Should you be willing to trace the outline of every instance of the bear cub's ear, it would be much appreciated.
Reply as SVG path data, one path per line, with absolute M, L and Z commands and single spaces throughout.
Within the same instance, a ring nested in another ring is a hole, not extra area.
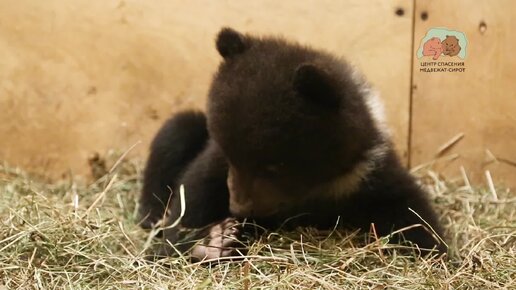
M 216 41 L 216 46 L 219 53 L 223 58 L 228 58 L 241 53 L 247 49 L 247 45 L 245 37 L 240 33 L 228 27 L 224 27 L 218 34 Z
M 328 72 L 318 67 L 317 65 L 309 63 L 304 63 L 297 67 L 294 74 L 293 84 L 294 88 L 300 95 L 305 97 L 311 101 L 326 107 L 337 108 L 340 103 L 335 81 Z

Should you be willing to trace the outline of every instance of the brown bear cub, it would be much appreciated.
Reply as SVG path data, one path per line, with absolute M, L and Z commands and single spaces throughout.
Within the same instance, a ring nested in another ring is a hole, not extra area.
M 461 49 L 458 38 L 455 36 L 448 36 L 447 34 L 446 39 L 442 41 L 443 54 L 446 55 L 450 56 L 454 56 L 458 55 Z
M 214 76 L 209 93 L 207 113 L 193 112 L 180 113 L 168 120 L 154 139 L 145 172 L 139 212 L 144 229 L 152 227 L 165 215 L 161 237 L 163 241 L 153 252 L 154 258 L 183 253 L 196 259 L 210 259 L 235 255 L 238 241 L 244 229 L 239 221 L 250 220 L 266 229 L 288 228 L 305 226 L 332 230 L 336 225 L 368 232 L 373 225 L 377 235 L 385 236 L 397 231 L 390 241 L 413 243 L 424 255 L 433 249 L 445 254 L 445 246 L 434 236 L 443 234 L 438 220 L 425 193 L 402 165 L 395 153 L 382 117 L 382 110 L 377 97 L 362 77 L 346 62 L 329 54 L 274 37 L 256 37 L 242 34 L 229 28 L 223 28 L 218 35 L 215 45 L 223 60 Z M 183 184 L 184 195 L 178 190 Z

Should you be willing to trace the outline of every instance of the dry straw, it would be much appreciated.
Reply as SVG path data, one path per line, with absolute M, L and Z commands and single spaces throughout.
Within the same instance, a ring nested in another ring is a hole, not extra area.
M 144 260 L 147 234 L 135 224 L 136 199 L 140 186 L 140 165 L 129 161 L 119 161 L 117 169 L 92 184 L 84 184 L 73 181 L 51 184 L 38 181 L 18 169 L 0 165 L 0 289 L 272 289 L 516 289 L 516 242 L 515 195 L 506 189 L 498 186 L 489 173 L 489 189 L 477 188 L 471 183 L 462 169 L 463 182 L 452 184 L 430 171 L 420 178 L 429 191 L 446 227 L 450 260 L 416 258 L 385 250 L 396 248 L 387 243 L 389 237 L 374 237 L 367 239 L 355 232 L 347 233 L 337 230 L 322 232 L 304 228 L 293 232 L 269 232 L 250 244 L 249 256 L 237 262 L 223 261 L 210 265 L 189 263 L 185 257 L 172 258 L 153 263 Z

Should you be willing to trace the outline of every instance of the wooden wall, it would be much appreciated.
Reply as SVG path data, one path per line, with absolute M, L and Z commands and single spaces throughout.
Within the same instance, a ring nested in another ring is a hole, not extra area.
M 433 168 L 455 177 L 461 164 L 481 181 L 485 168 L 490 169 L 494 177 L 510 182 L 516 176 L 514 167 L 503 162 L 480 166 L 486 148 L 498 157 L 514 161 L 516 99 L 514 95 L 514 56 L 509 49 L 514 46 L 513 30 L 516 2 L 483 0 L 473 6 L 467 1 L 358 0 L 346 1 L 317 0 L 301 1 L 210 1 L 62 0 L 0 0 L 0 160 L 55 178 L 68 171 L 78 174 L 88 174 L 87 157 L 94 152 L 104 153 L 111 148 L 123 150 L 140 141 L 132 153 L 139 158 L 145 158 L 149 141 L 162 122 L 172 113 L 187 108 L 203 108 L 209 82 L 219 60 L 213 45 L 215 33 L 223 26 L 228 25 L 242 31 L 263 34 L 278 34 L 344 56 L 361 69 L 381 93 L 386 104 L 389 124 L 393 129 L 396 145 L 403 158 L 408 161 L 410 143 L 411 166 L 432 161 L 438 148 L 458 133 L 464 133 L 464 138 L 446 153 L 461 155 L 453 163 L 437 164 Z M 465 32 L 470 40 L 470 53 L 467 59 L 468 73 L 452 75 L 418 74 L 413 51 L 428 28 L 443 25 Z M 487 23 L 487 29 L 481 34 L 478 29 L 480 21 Z M 428 19 L 423 21 L 419 15 L 427 11 Z
M 18 1 L 0 0 L 0 109 L 0 159 L 36 172 L 43 172 L 55 177 L 71 169 L 73 173 L 87 174 L 87 156 L 93 152 L 105 153 L 108 148 L 126 149 L 139 140 L 144 142 L 135 148 L 134 154 L 144 157 L 150 140 L 160 124 L 173 112 L 190 107 L 203 107 L 209 81 L 220 59 L 214 47 L 214 38 L 219 29 L 226 24 L 246 32 L 283 34 L 289 38 L 345 56 L 364 71 L 369 78 L 385 96 L 390 122 L 394 129 L 397 144 L 402 154 L 407 154 L 410 63 L 412 8 L 412 1 L 328 1 L 276 1 L 272 0 L 252 1 L 178 1 L 158 0 L 154 1 L 56 0 L 22 0 Z M 408 12 L 402 16 L 396 16 L 395 9 L 400 6 Z
M 435 27 L 447 27 L 464 32 L 468 39 L 467 56 L 465 61 L 465 73 L 430 73 L 420 72 L 420 61 L 415 59 L 413 69 L 413 91 L 411 145 L 411 166 L 436 161 L 431 168 L 449 177 L 461 177 L 460 166 L 464 168 L 472 182 L 487 185 L 486 171 L 490 172 L 495 184 L 500 186 L 509 185 L 516 187 L 516 55 L 513 51 L 516 44 L 516 2 L 509 0 L 487 0 L 477 1 L 457 0 L 451 1 L 439 0 L 427 1 L 417 0 L 415 10 L 415 51 L 428 29 Z M 438 155 L 439 148 L 459 136 L 464 136 L 447 150 Z M 426 12 L 427 18 L 423 17 Z

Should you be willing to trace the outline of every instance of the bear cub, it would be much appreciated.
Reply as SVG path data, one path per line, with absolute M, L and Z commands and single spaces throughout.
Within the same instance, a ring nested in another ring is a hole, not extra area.
M 223 28 L 217 36 L 216 47 L 223 60 L 214 76 L 208 96 L 206 113 L 187 111 L 175 115 L 164 124 L 153 141 L 145 171 L 143 188 L 139 202 L 139 212 L 142 227 L 149 228 L 161 223 L 160 242 L 151 255 L 156 258 L 183 253 L 197 260 L 226 257 L 238 254 L 239 239 L 245 230 L 240 221 L 251 220 L 265 229 L 289 228 L 307 226 L 322 229 L 333 229 L 337 223 L 342 227 L 361 230 L 366 233 L 373 227 L 378 235 L 385 236 L 395 232 L 390 241 L 411 244 L 424 255 L 433 250 L 442 255 L 447 250 L 435 235 L 443 236 L 441 227 L 425 193 L 401 164 L 393 149 L 378 97 L 358 72 L 343 60 L 330 54 L 275 37 L 258 37 L 240 33 L 230 28 Z

